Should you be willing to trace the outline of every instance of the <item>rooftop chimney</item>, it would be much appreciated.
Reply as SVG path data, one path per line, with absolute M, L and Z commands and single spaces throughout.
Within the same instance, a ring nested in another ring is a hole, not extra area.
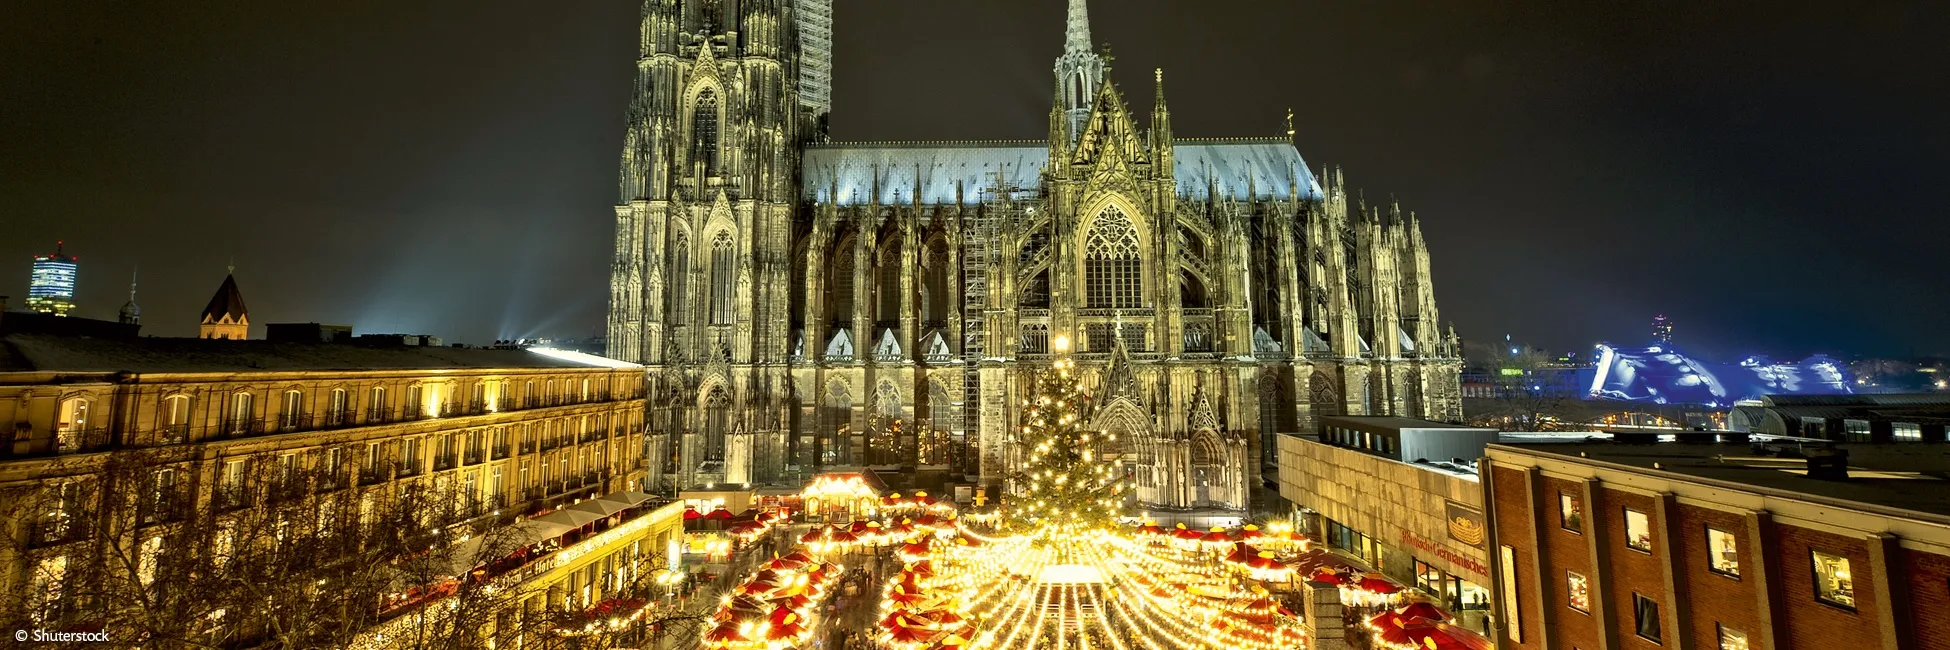
M 1829 447 L 1807 450 L 1807 475 L 1811 478 L 1824 480 L 1845 481 L 1849 479 L 1848 468 L 1848 450 Z

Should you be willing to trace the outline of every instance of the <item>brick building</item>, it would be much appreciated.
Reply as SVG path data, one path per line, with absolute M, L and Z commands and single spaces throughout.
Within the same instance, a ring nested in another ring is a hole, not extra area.
M 1493 636 L 1504 649 L 1605 650 L 1950 649 L 1950 446 L 1945 444 L 1859 445 L 1800 439 L 1756 438 L 1757 442 L 1677 442 L 1634 444 L 1598 439 L 1579 443 L 1491 444 L 1483 464 L 1498 628 Z

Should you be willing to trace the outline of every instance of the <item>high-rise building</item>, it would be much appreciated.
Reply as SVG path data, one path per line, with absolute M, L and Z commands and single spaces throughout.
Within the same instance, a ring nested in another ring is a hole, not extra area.
M 1295 146 L 1292 117 L 1266 116 L 1266 137 L 1195 139 L 1174 134 L 1159 70 L 1148 122 L 1129 104 L 1094 47 L 1084 0 L 1072 0 L 1052 80 L 1048 131 L 1030 139 L 980 142 L 828 142 L 820 129 L 819 69 L 829 2 L 757 0 L 733 4 L 648 0 L 620 173 L 608 356 L 647 365 L 653 389 L 653 486 L 794 482 L 829 467 L 910 467 L 999 484 L 1015 467 L 1006 440 L 1031 376 L 1070 340 L 1089 392 L 1102 404 L 1093 427 L 1115 433 L 1140 503 L 1162 509 L 1241 509 L 1277 456 L 1272 433 L 1311 430 L 1316 415 L 1372 414 L 1460 420 L 1459 351 L 1439 325 L 1427 250 L 1415 215 L 1394 204 L 1367 206 L 1336 169 L 1317 178 Z
M 1673 323 L 1667 316 L 1660 314 L 1655 317 L 1652 322 L 1652 335 L 1654 340 L 1663 344 L 1671 344 L 1673 335 Z
M 26 305 L 30 310 L 65 317 L 74 307 L 74 298 L 78 268 L 77 258 L 64 254 L 64 242 L 57 241 L 57 249 L 53 254 L 35 256 L 31 272 L 29 289 Z

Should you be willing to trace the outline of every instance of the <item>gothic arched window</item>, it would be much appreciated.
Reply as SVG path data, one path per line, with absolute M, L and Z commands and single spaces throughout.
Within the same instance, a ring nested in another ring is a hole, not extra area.
M 902 298 L 901 292 L 904 273 L 902 252 L 903 240 L 897 233 L 885 243 L 879 256 L 876 282 L 878 302 L 876 314 L 876 329 L 884 324 L 889 327 L 896 326 L 901 316 Z
M 709 460 L 724 460 L 726 437 L 730 430 L 729 399 L 722 387 L 713 389 L 706 399 L 706 420 L 705 424 L 704 459 Z
M 945 239 L 937 237 L 929 243 L 924 263 L 925 267 L 923 288 L 924 318 L 931 326 L 943 326 L 948 319 L 950 293 L 949 288 L 948 251 Z
M 714 90 L 706 89 L 699 94 L 695 102 L 693 119 L 692 144 L 694 148 L 693 160 L 704 164 L 704 173 L 708 176 L 717 174 L 719 161 L 719 127 L 718 102 Z
M 1108 208 L 1098 216 L 1087 237 L 1084 249 L 1086 304 L 1088 308 L 1137 308 L 1142 306 L 1142 263 L 1137 232 L 1128 217 L 1117 208 Z
M 960 438 L 961 422 L 947 388 L 941 382 L 933 382 L 930 386 L 929 403 L 931 426 L 921 443 L 919 454 L 921 464 L 947 465 L 955 454 L 951 453 L 953 441 Z
M 829 251 L 830 271 L 826 283 L 828 317 L 840 327 L 851 327 L 851 321 L 854 316 L 854 308 L 856 257 L 854 249 L 855 243 L 852 238 L 845 238 Z
M 734 290 L 735 280 L 734 245 L 730 232 L 720 231 L 714 239 L 712 245 L 711 267 L 712 285 L 711 283 L 712 325 L 727 325 L 734 322 L 735 310 L 735 299 Z
M 679 232 L 676 236 L 670 259 L 670 269 L 669 280 L 671 305 L 669 313 L 672 324 L 685 324 L 688 320 L 688 290 L 690 271 L 690 255 L 688 239 L 684 233 Z

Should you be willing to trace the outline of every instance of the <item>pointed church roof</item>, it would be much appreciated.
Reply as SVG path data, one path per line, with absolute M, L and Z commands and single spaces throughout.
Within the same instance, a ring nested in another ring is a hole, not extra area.
M 202 318 L 206 322 L 221 322 L 227 315 L 233 323 L 242 321 L 247 314 L 247 309 L 233 275 L 227 275 L 225 280 L 204 310 Z

